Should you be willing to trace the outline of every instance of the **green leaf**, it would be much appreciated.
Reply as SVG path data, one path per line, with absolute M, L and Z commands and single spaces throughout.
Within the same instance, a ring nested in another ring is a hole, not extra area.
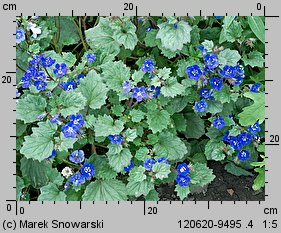
M 192 169 L 189 174 L 189 175 L 191 179 L 191 183 L 202 187 L 210 183 L 215 179 L 215 175 L 213 175 L 213 170 L 209 168 L 208 168 L 206 164 L 199 163 L 195 163 L 194 165 L 193 163 Z
M 110 180 L 96 180 L 96 181 L 89 184 L 86 189 L 85 192 L 82 197 L 83 201 L 126 201 L 127 199 L 127 195 L 126 188 L 123 182 L 122 182 L 118 180 L 112 179 Z
M 222 51 L 218 54 L 218 58 L 220 62 L 221 65 L 223 66 L 227 65 L 232 66 L 236 66 L 238 62 L 241 58 L 241 57 L 237 50 L 231 50 L 228 48 Z
M 113 37 L 117 43 L 118 42 L 120 45 L 124 45 L 125 49 L 135 50 L 134 49 L 137 44 L 138 40 L 136 33 L 135 35 L 136 27 L 130 20 L 125 20 L 124 19 L 122 28 L 115 30 L 114 31 Z
M 220 101 L 222 103 L 230 103 L 231 101 L 230 91 L 230 87 L 227 85 L 223 85 L 221 90 L 219 91 L 215 91 L 213 94 L 213 98 L 214 96 L 215 100 Z
M 66 199 L 66 194 L 58 189 L 56 185 L 52 183 L 49 183 L 48 185 L 41 188 L 40 190 L 41 194 L 38 197 L 38 201 L 65 201 Z
M 58 103 L 61 108 L 60 112 L 63 117 L 66 117 L 72 114 L 76 114 L 77 113 L 81 110 L 84 109 L 86 101 L 85 97 L 79 92 L 71 91 L 66 91 L 62 92 L 57 101 L 58 101 Z
M 138 123 L 143 119 L 144 119 L 145 115 L 145 113 L 140 110 L 139 110 L 134 109 L 130 111 L 130 116 L 132 117 L 132 121 Z
M 122 61 L 114 62 L 110 61 L 102 65 L 102 75 L 104 76 L 107 86 L 111 89 L 117 92 L 122 92 L 123 94 L 123 86 L 122 86 L 125 80 L 129 80 L 130 78 L 130 70 Z
M 253 100 L 255 102 L 251 105 L 246 107 L 244 107 L 242 112 L 238 114 L 239 119 L 239 123 L 243 126 L 246 126 L 253 125 L 258 119 L 260 124 L 264 122 L 265 118 L 265 95 L 264 93 L 260 93 L 246 92 L 244 95 L 244 96 Z
M 171 172 L 171 165 L 164 163 L 163 162 L 159 163 L 157 161 L 157 163 L 153 165 L 152 170 L 155 174 L 155 177 L 158 179 L 163 180 L 164 178 L 168 178 L 168 176 Z
M 136 151 L 135 158 L 141 161 L 144 161 L 151 156 L 148 155 L 149 151 L 146 147 L 142 147 L 140 148 Z
M 57 17 L 60 22 L 60 26 L 59 28 L 60 32 L 59 37 L 59 44 L 62 48 L 63 45 L 70 45 L 77 44 L 80 40 L 80 38 L 77 30 L 71 17 L 61 16 L 62 17 Z
M 257 168 L 256 167 L 255 172 L 258 172 L 259 173 L 257 177 L 256 177 L 252 186 L 253 190 L 257 191 L 258 190 L 265 186 L 265 169 L 264 167 L 262 168 Z
M 109 135 L 116 135 L 121 133 L 124 128 L 124 125 L 122 121 L 120 120 L 116 120 L 114 121 L 111 116 L 106 115 L 100 116 L 102 115 L 99 115 L 95 123 L 95 135 L 98 137 L 103 136 L 101 137 L 106 137 Z
M 20 177 L 18 176 L 16 176 L 16 199 L 18 202 L 21 198 L 22 193 L 22 189 L 25 188 L 24 180 Z
M 16 108 L 16 118 L 25 122 L 23 123 L 29 123 L 33 122 L 38 121 L 38 116 L 44 113 L 45 113 L 45 109 L 47 105 L 45 98 L 38 96 L 28 94 L 27 96 L 23 98 L 18 100 Z
M 113 106 L 112 106 L 111 110 L 113 111 L 111 112 L 117 116 L 122 116 L 125 109 L 121 104 L 117 104 Z
M 128 148 L 124 148 L 120 153 L 116 154 L 110 154 L 108 153 L 109 164 L 116 172 L 120 172 L 124 170 L 124 167 L 127 167 L 129 165 L 132 158 L 132 155 L 129 149 Z
M 249 16 L 248 18 L 247 16 L 248 22 L 248 23 L 250 27 L 253 32 L 262 43 L 265 44 L 265 26 L 261 17 L 259 16 Z
M 224 143 L 222 141 L 210 140 L 209 140 L 205 147 L 205 153 L 207 160 L 211 160 L 220 161 L 224 159 L 225 157 L 225 155 L 223 151 Z
M 27 126 L 28 125 L 24 124 L 24 122 L 20 120 L 16 120 L 16 136 L 19 137 L 25 133 Z
M 73 147 L 74 143 L 79 139 L 75 138 L 70 138 L 72 137 L 68 138 L 64 137 L 64 135 L 62 131 L 60 134 L 60 142 L 58 148 L 59 151 L 68 151 L 68 149 L 73 149 Z
M 161 93 L 166 97 L 172 97 L 172 98 L 183 93 L 185 89 L 185 88 L 182 84 L 178 83 L 177 78 L 175 77 L 171 77 L 165 81 L 165 85 L 161 88 Z
M 75 55 L 70 52 L 62 52 L 62 58 L 64 63 L 69 67 L 71 67 L 75 64 L 76 60 L 77 60 Z
M 264 66 L 265 59 L 263 58 L 263 54 L 257 51 L 251 51 L 248 55 L 244 54 L 242 59 L 245 65 L 245 66 L 250 65 L 252 67 L 258 67 L 263 68 Z
M 158 192 L 154 189 L 153 189 L 145 196 L 145 200 L 148 201 L 158 201 L 160 200 Z
M 208 52 L 212 52 L 214 45 L 213 41 L 207 40 L 205 40 L 201 43 L 207 51 Z
M 201 119 L 197 114 L 193 113 L 186 113 L 184 115 L 187 121 L 186 129 L 187 129 L 184 133 L 186 138 L 193 138 L 197 139 L 201 137 L 205 132 L 204 120 Z
M 78 88 L 78 89 L 86 99 L 86 105 L 88 105 L 93 109 L 100 109 L 106 102 L 108 89 L 104 83 L 103 83 L 99 74 L 98 74 L 93 70 L 89 72 L 85 78 L 80 80 L 80 84 Z
M 133 182 L 141 182 L 145 180 L 146 179 L 146 175 L 144 174 L 146 170 L 145 169 L 143 166 L 138 166 L 140 167 L 134 167 L 130 170 L 128 179 L 129 183 L 130 181 Z
M 154 189 L 154 185 L 149 181 L 147 180 L 145 180 L 140 182 L 134 181 L 129 181 L 126 187 L 128 195 L 138 197 L 142 195 L 147 196 L 150 191 Z
M 175 160 L 182 159 L 188 152 L 188 151 L 184 143 L 175 135 L 169 132 L 161 132 L 159 135 L 159 139 L 158 143 L 154 146 L 155 154 L 160 157 L 164 156 L 169 160 Z
M 188 24 L 187 22 L 181 21 L 177 23 L 177 28 L 174 28 L 174 25 L 167 22 L 159 24 L 158 27 L 160 28 L 156 36 L 157 39 L 160 39 L 163 47 L 172 51 L 181 50 L 183 47 L 183 45 L 190 42 L 190 34 L 191 28 Z
M 250 172 L 249 172 L 246 170 L 240 167 L 235 165 L 234 163 L 230 162 L 225 165 L 225 170 L 230 173 L 237 176 L 252 176 L 254 175 Z
M 118 154 L 122 151 L 123 147 L 122 145 L 116 144 L 111 144 L 111 143 L 107 146 L 109 150 L 108 151 L 109 154 Z
M 223 109 L 223 105 L 220 101 L 214 100 L 209 100 L 207 101 L 208 107 L 206 111 L 207 112 L 214 114 L 220 113 Z
M 100 16 L 98 25 L 93 28 L 86 30 L 85 33 L 86 38 L 87 42 L 94 52 L 97 49 L 102 49 L 107 55 L 112 54 L 116 56 L 119 52 L 120 51 L 120 47 L 119 43 L 115 41 L 113 37 L 114 31 L 110 26 L 109 18 L 105 18 L 101 17 Z
M 94 165 L 95 169 L 95 177 L 98 178 L 105 180 L 110 180 L 116 178 L 117 174 L 110 166 L 108 163 L 108 158 L 104 156 L 99 155 L 99 156 L 94 155 L 93 161 L 92 159 L 91 162 Z
M 149 126 L 149 129 L 151 129 L 153 133 L 161 132 L 163 130 L 167 128 L 170 122 L 170 117 L 169 113 L 165 110 L 159 110 L 155 109 L 157 110 L 149 111 L 147 114 L 147 122 Z
M 180 132 L 184 132 L 186 131 L 187 121 L 183 114 L 179 114 L 181 113 L 177 114 L 174 114 L 172 117 L 172 118 L 174 122 L 175 128 L 178 129 L 176 130 Z
M 37 161 L 39 160 L 28 159 L 24 157 L 20 160 L 20 169 L 22 173 L 22 177 L 27 178 L 30 182 L 33 187 L 38 189 L 39 188 L 46 185 L 48 183 L 49 179 L 47 173 L 48 175 L 48 170 L 52 169 L 51 168 L 51 163 L 50 163 L 45 160 L 41 162 Z
M 52 169 L 47 170 L 47 174 L 49 182 L 52 183 L 53 183 L 59 186 L 63 184 L 64 178 L 61 174 L 56 168 Z
M 53 147 L 54 149 L 54 144 L 52 140 L 53 139 L 53 135 L 56 131 L 57 126 L 56 125 L 49 122 L 42 122 L 38 123 L 39 127 L 34 127 L 32 128 L 33 132 L 30 136 L 25 136 L 24 138 L 25 140 L 21 149 L 20 152 L 27 158 L 37 159 L 37 160 L 41 161 L 49 157 L 52 153 Z
M 221 32 L 219 42 L 220 44 L 226 41 L 233 43 L 234 42 L 241 37 L 243 30 L 241 26 L 241 22 L 235 21 L 233 21 L 229 27 L 227 27 L 224 25 L 223 24 L 223 28 Z
M 136 129 L 132 129 L 128 128 L 123 134 L 123 137 L 127 140 L 125 141 L 130 142 L 134 141 L 135 138 L 137 138 L 137 131 Z
M 204 154 L 205 153 L 197 153 L 191 156 L 193 157 L 191 157 L 192 159 L 191 161 L 194 163 L 199 163 L 206 164 L 207 162 L 206 158 Z
M 157 45 L 157 41 L 156 37 L 158 30 L 154 29 L 153 29 L 148 33 L 146 33 L 146 36 L 144 40 L 146 46 L 149 47 L 156 47 Z
M 180 200 L 184 200 L 188 195 L 190 192 L 190 190 L 188 186 L 182 186 L 176 185 L 175 191 L 177 192 L 177 196 L 180 197 Z

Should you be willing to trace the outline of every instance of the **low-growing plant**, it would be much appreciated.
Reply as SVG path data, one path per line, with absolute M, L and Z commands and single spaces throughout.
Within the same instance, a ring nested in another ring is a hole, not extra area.
M 17 161 L 17 200 L 50 200 L 54 201 L 75 200 L 93 201 L 106 200 L 159 200 L 158 186 L 174 185 L 175 192 L 181 200 L 185 199 L 192 190 L 207 186 L 216 178 L 207 164 L 208 160 L 221 161 L 227 171 L 235 175 L 254 176 L 254 170 L 259 173 L 252 188 L 257 190 L 264 186 L 264 164 L 259 157 L 259 152 L 263 153 L 265 108 L 264 87 L 264 17 L 258 17 L 124 17 L 18 17 L 16 33 L 17 51 L 17 105 L 16 109 Z

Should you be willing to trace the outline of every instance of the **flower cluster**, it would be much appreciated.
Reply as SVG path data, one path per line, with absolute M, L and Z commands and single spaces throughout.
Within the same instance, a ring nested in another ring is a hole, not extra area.
M 248 127 L 248 130 L 250 133 L 244 131 L 238 136 L 229 136 L 230 132 L 228 130 L 225 134 L 223 138 L 223 141 L 228 142 L 233 149 L 236 150 L 241 150 L 241 151 L 238 152 L 238 157 L 241 161 L 245 161 L 246 160 L 250 157 L 250 153 L 247 150 L 243 149 L 242 151 L 242 147 L 250 144 L 252 139 L 254 140 L 258 140 L 259 138 L 256 134 L 261 130 L 258 122 L 257 122 L 253 125 Z
M 68 189 L 70 184 L 69 185 L 69 181 L 71 183 L 75 186 L 78 186 L 85 183 L 86 179 L 89 180 L 95 175 L 95 171 L 94 167 L 91 163 L 87 162 L 86 162 L 81 166 L 80 171 L 77 171 L 74 175 L 72 169 L 68 167 L 65 167 L 62 171 L 63 176 L 67 178 L 70 177 L 68 182 L 66 182 L 65 187 L 65 189 Z M 83 163 L 85 159 L 85 155 L 83 150 L 76 150 L 72 152 L 72 153 L 69 157 L 69 161 L 70 161 L 75 164 L 81 164 Z
M 69 122 L 62 126 L 62 130 L 66 138 L 73 137 L 71 138 L 76 138 L 77 134 L 84 124 L 85 123 L 81 114 L 76 114 L 78 115 L 71 115 L 70 118 L 70 122 Z
M 144 168 L 148 171 L 151 171 L 154 164 L 158 163 L 162 163 L 169 164 L 169 163 L 165 157 L 159 157 L 161 158 L 157 158 L 155 161 L 153 158 L 147 158 L 143 163 Z
M 178 176 L 176 178 L 176 182 L 177 182 L 179 186 L 187 186 L 189 185 L 190 177 L 189 178 L 188 174 L 190 171 L 190 170 L 187 164 L 186 163 L 182 163 L 177 166 L 177 170 Z
M 143 86 L 139 87 L 135 87 L 131 84 L 129 80 L 125 80 L 123 84 L 123 90 L 125 94 L 129 94 L 132 90 L 132 98 L 136 99 L 137 102 L 140 102 L 148 98 L 150 99 L 155 98 L 160 94 L 161 90 L 162 89 L 158 86 L 151 85 L 150 87 L 146 88 Z M 142 66 L 142 71 L 146 73 L 150 73 L 154 71 L 154 61 L 150 59 L 146 59 L 144 62 L 144 64 Z
M 222 90 L 223 84 L 223 78 L 227 80 L 227 79 L 232 80 L 229 82 L 235 85 L 239 85 L 243 82 L 243 78 L 245 77 L 244 71 L 244 67 L 238 63 L 235 67 L 227 65 L 221 68 L 219 68 L 220 61 L 215 53 L 207 54 L 207 50 L 201 45 L 197 47 L 204 55 L 204 66 L 203 70 L 197 65 L 193 65 L 186 68 L 187 75 L 189 79 L 192 79 L 197 81 L 201 80 L 203 85 L 207 85 L 209 80 L 210 85 L 211 89 L 206 88 L 202 88 L 199 92 L 201 98 L 203 99 L 195 103 L 195 112 L 204 112 L 207 110 L 208 106 L 206 99 L 215 100 L 213 96 L 212 97 L 213 90 L 218 91 Z M 259 83 L 258 83 L 251 86 L 251 91 L 258 92 L 259 87 L 260 87 Z

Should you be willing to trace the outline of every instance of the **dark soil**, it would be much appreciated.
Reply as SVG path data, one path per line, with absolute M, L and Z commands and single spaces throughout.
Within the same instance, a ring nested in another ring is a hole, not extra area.
M 219 162 L 215 162 L 211 161 L 208 165 L 213 170 L 216 177 L 214 181 L 207 187 L 205 187 L 190 194 L 186 200 L 195 201 L 264 201 L 265 197 L 264 189 L 255 192 L 252 188 L 253 181 L 255 177 L 236 176 L 229 173 L 225 170 L 223 165 Z M 174 191 L 174 187 L 166 185 L 158 188 L 157 190 L 160 194 L 160 201 L 168 201 L 179 200 Z

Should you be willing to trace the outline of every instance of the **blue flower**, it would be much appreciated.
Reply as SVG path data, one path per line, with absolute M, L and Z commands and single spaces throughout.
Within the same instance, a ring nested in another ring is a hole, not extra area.
M 77 132 L 79 129 L 71 122 L 68 123 L 62 126 L 62 130 L 63 132 L 65 137 L 67 138 L 72 137 L 72 138 L 76 138 L 77 134 Z
M 138 22 L 142 22 L 143 20 L 142 16 L 141 18 L 140 16 L 138 19 Z
M 69 160 L 74 163 L 77 164 L 78 164 L 82 163 L 85 159 L 85 155 L 83 150 L 76 150 L 74 151 L 73 151 L 69 157 Z
M 43 54 L 39 54 L 41 55 L 33 55 L 33 59 L 30 60 L 29 63 L 36 66 L 37 65 L 39 65 L 42 60 L 43 56 Z
M 42 57 L 42 66 L 45 67 L 51 67 L 56 61 L 57 60 L 53 59 L 49 56 L 47 57 Z
M 21 96 L 21 94 L 18 90 L 17 88 L 16 91 L 16 96 L 17 98 Z
M 176 181 L 178 184 L 178 185 L 182 187 L 183 186 L 188 186 L 190 181 L 190 177 L 188 176 L 182 176 L 180 175 L 176 177 Z
M 251 84 L 250 91 L 250 92 L 259 93 L 259 88 L 261 87 L 261 83 L 256 83 L 252 85 Z
M 65 63 L 61 63 L 63 64 L 56 64 L 54 69 L 53 70 L 54 73 L 59 77 L 60 77 L 64 76 L 67 72 L 68 71 L 67 67 Z
M 152 26 L 148 26 L 148 28 L 147 26 L 145 30 L 148 32 L 152 30 Z
M 183 164 L 179 164 L 177 167 L 177 173 L 181 176 L 187 176 L 187 174 L 188 174 L 190 170 L 186 163 L 181 163 Z
M 96 55 L 89 52 L 87 55 L 87 57 L 86 57 L 89 64 L 93 63 L 96 59 Z
M 35 76 L 38 71 L 36 68 L 37 67 L 31 66 L 29 68 L 28 66 L 26 73 L 25 71 L 24 77 L 29 78 L 31 78 Z
M 213 54 L 208 54 L 204 56 L 204 62 L 207 68 L 212 69 L 216 69 L 214 68 L 218 67 L 219 63 L 219 61 L 216 54 L 212 53 Z
M 151 158 L 147 158 L 143 163 L 144 168 L 148 171 L 151 171 L 152 167 L 156 162 L 155 160 Z
M 220 130 L 222 128 L 225 126 L 225 122 L 223 117 L 219 116 L 219 117 L 214 118 L 213 122 L 213 126 Z
M 116 144 L 121 145 L 123 140 L 123 139 L 122 135 L 109 135 L 108 137 L 112 144 Z
M 69 181 L 72 183 L 73 183 L 74 186 L 79 186 L 80 184 L 84 184 L 85 182 L 85 177 L 79 172 L 76 173 L 70 177 Z
M 145 58 L 144 63 L 142 66 L 142 71 L 145 72 L 150 72 L 154 70 L 154 61 L 151 59 L 146 59 Z
M 75 81 L 78 85 L 80 83 L 80 79 L 83 79 L 85 77 L 84 74 L 80 74 L 76 77 Z
M 260 122 L 256 122 L 254 125 L 250 126 L 248 126 L 248 131 L 252 134 L 257 134 L 261 129 L 259 123 Z
M 127 79 L 126 82 L 125 80 L 123 84 L 124 94 L 128 94 L 133 88 L 133 86 Z
M 236 70 L 233 66 L 229 66 L 227 65 L 222 68 L 224 69 L 219 69 L 219 73 L 222 77 L 227 78 L 234 78 L 236 75 Z
M 161 92 L 161 88 L 159 86 L 155 87 L 156 86 L 152 85 L 150 87 L 146 89 L 147 93 L 149 93 L 150 96 L 151 96 L 150 92 L 151 94 L 152 92 L 152 98 L 156 98 Z
M 124 167 L 124 169 L 127 173 L 128 172 L 134 167 L 134 164 L 132 160 L 131 160 L 130 164 L 126 167 Z
M 260 139 L 259 135 L 253 135 L 252 138 L 257 141 L 260 141 Z
M 176 23 L 172 26 L 176 29 L 178 28 L 178 25 Z
M 61 114 L 57 114 L 55 115 L 54 115 L 50 121 L 51 123 L 56 124 L 60 124 L 61 122 L 59 116 Z
M 204 112 L 207 108 L 208 106 L 205 100 L 201 100 L 195 103 L 195 108 L 196 112 Z
M 132 97 L 136 99 L 138 101 L 136 102 L 140 102 L 144 99 L 148 97 L 148 93 L 147 95 L 146 90 L 144 86 L 139 87 L 141 88 L 136 87 L 134 88 L 133 89 Z
M 31 82 L 29 78 L 26 78 L 25 76 L 23 77 L 22 78 L 22 82 L 23 80 L 22 87 L 22 88 L 26 89 L 27 88 L 30 86 Z
M 87 179 L 91 179 L 92 175 L 93 177 L 95 173 L 94 167 L 93 165 L 87 162 L 85 162 L 82 167 L 80 171 L 81 171 L 82 175 Z
M 221 19 L 223 17 L 221 16 L 215 16 L 216 19 Z
M 159 163 L 162 163 L 169 164 L 169 163 L 165 157 L 161 157 L 157 159 L 158 164 Z
M 240 77 L 241 75 L 243 79 L 244 77 L 244 67 L 242 65 L 238 64 L 235 68 L 236 72 Z
M 251 142 L 251 138 L 253 137 L 249 134 L 245 132 L 243 132 L 238 136 L 239 140 L 241 140 L 244 146 L 245 145 L 249 145 Z
M 230 138 L 230 142 L 229 142 L 231 147 L 232 147 L 236 150 L 238 150 L 242 148 L 243 144 L 243 142 L 241 141 L 242 140 L 234 136 L 231 136 Z
M 205 88 L 204 88 L 200 90 L 200 96 L 205 99 L 207 99 L 211 98 L 212 94 L 213 91 L 211 90 L 213 89 L 209 90 Z
M 203 53 L 203 55 L 207 53 L 207 51 L 204 47 L 203 45 L 200 45 L 196 47 Z
M 47 78 L 45 72 L 44 71 L 40 71 L 36 73 L 35 73 L 34 77 L 34 81 L 46 81 Z
M 241 161 L 245 161 L 246 160 L 250 157 L 250 153 L 246 150 L 240 150 L 242 151 L 238 152 L 238 157 Z
M 69 181 L 68 183 L 67 181 L 64 185 L 64 189 L 66 190 L 69 189 L 70 185 Z
M 237 86 L 243 83 L 244 80 L 243 79 L 241 76 L 237 76 L 233 79 L 235 79 L 235 83 L 233 83 Z
M 45 90 L 45 89 L 47 85 L 47 83 L 43 81 L 35 81 L 34 83 L 34 87 L 35 86 L 37 90 L 43 90 L 41 91 Z
M 54 157 L 56 156 L 56 151 L 57 150 L 53 149 L 52 154 L 46 159 L 49 160 Z
M 228 131 L 227 130 L 222 140 L 229 143 L 231 138 L 232 137 L 228 135 L 231 133 Z
M 16 43 L 19 43 L 25 40 L 25 31 L 23 29 L 19 28 L 17 28 L 16 31 Z
M 197 65 L 192 65 L 194 66 L 190 66 L 186 68 L 186 71 L 188 75 L 188 78 L 196 80 L 198 80 L 202 75 L 203 74 L 199 66 Z
M 78 130 L 83 126 L 85 122 L 84 122 L 82 114 L 79 114 L 75 115 L 71 115 L 70 118 L 70 122 L 73 123 L 73 124 L 77 129 Z
M 210 79 L 210 83 L 213 88 L 217 91 L 221 90 L 223 84 L 223 80 L 218 77 L 213 77 L 211 78 Z
M 63 85 L 64 90 L 68 91 L 76 89 L 76 85 L 74 81 L 70 81 L 66 83 Z

